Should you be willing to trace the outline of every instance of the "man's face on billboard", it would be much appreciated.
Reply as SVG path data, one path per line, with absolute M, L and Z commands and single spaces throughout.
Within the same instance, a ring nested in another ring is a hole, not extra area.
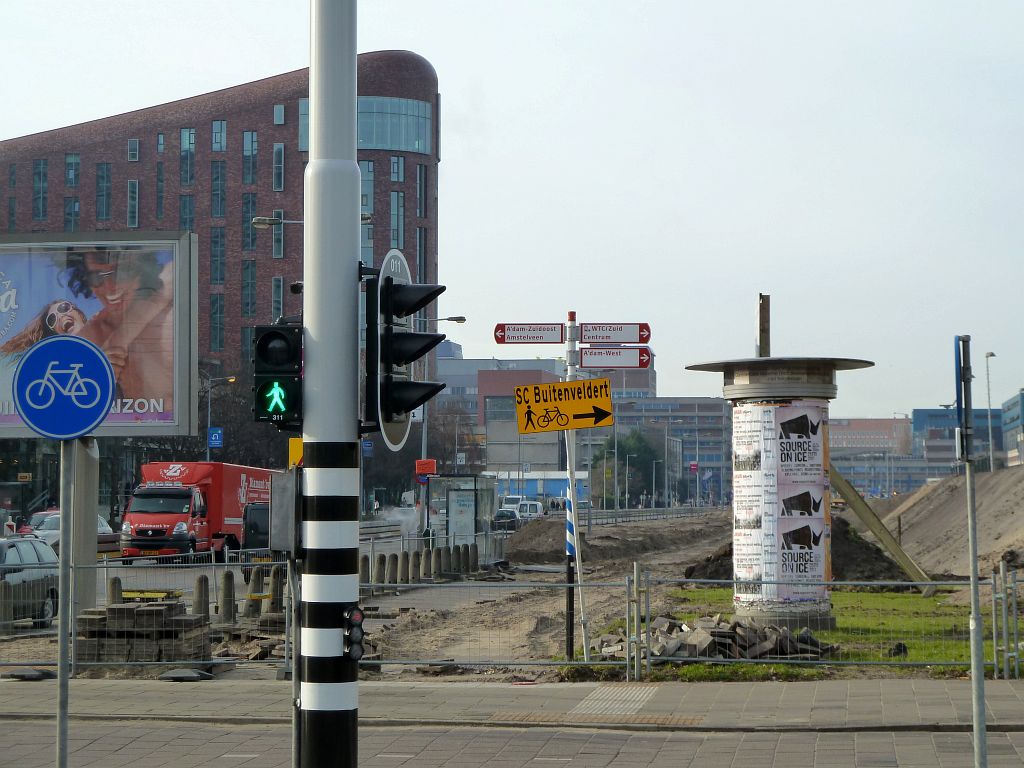
M 95 296 L 107 307 L 124 307 L 132 301 L 141 281 L 136 271 L 135 256 L 114 254 L 107 252 L 91 252 L 85 254 L 84 263 L 86 279 Z

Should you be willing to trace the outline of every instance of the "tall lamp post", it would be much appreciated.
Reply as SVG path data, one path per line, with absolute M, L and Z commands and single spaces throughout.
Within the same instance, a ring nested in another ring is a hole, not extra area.
M 986 374 L 987 400 L 988 413 L 987 411 L 988 432 L 989 471 L 994 473 L 994 460 L 993 437 L 991 406 L 991 394 L 989 368 L 989 359 L 997 356 L 992 352 L 985 352 Z
M 209 462 L 211 458 L 210 451 L 211 408 L 212 395 L 212 391 L 215 387 L 227 384 L 233 384 L 236 380 L 236 376 L 220 377 L 213 377 L 205 373 L 204 380 L 206 385 L 205 390 L 207 402 L 207 420 L 206 443 L 206 461 Z M 203 370 L 199 374 L 204 375 Z
M 629 504 L 629 458 L 638 456 L 635 454 L 630 454 L 626 453 L 625 470 L 625 489 L 624 487 L 625 495 L 625 508 L 628 508 Z

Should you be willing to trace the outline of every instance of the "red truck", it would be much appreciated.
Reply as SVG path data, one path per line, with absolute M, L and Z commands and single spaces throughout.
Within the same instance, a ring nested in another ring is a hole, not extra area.
M 243 538 L 243 510 L 248 503 L 270 502 L 272 470 L 214 462 L 161 462 L 142 465 L 142 482 L 134 491 L 124 516 L 120 538 L 122 557 L 150 557 L 212 551 L 217 562 L 224 562 L 229 549 L 240 549 Z

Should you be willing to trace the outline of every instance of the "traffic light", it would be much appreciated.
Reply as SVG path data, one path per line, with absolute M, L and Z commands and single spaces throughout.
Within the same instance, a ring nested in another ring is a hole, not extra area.
M 343 651 L 345 656 L 355 662 L 362 658 L 364 650 L 363 646 L 364 632 L 362 626 L 364 615 L 362 609 L 355 605 L 343 609 Z
M 302 328 L 298 325 L 274 325 L 270 326 L 258 326 L 254 329 L 253 346 L 253 403 L 254 420 L 258 422 L 272 422 L 281 427 L 298 424 L 302 422 Z
M 442 285 L 412 283 L 410 270 L 400 251 L 392 250 L 387 255 L 376 278 L 367 282 L 366 419 L 376 419 L 376 428 L 381 432 L 385 442 L 392 451 L 401 450 L 411 429 L 410 413 L 444 389 L 445 383 L 416 380 L 414 376 L 413 363 L 423 357 L 445 338 L 445 334 L 416 331 L 414 314 L 426 308 L 447 288 Z

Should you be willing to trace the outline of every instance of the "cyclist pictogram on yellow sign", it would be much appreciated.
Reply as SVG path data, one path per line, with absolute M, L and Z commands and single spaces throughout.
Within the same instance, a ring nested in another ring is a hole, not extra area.
M 613 424 L 610 383 L 609 379 L 591 379 L 593 380 L 523 385 L 515 388 L 515 400 L 517 415 L 518 431 L 523 434 L 609 426 Z

